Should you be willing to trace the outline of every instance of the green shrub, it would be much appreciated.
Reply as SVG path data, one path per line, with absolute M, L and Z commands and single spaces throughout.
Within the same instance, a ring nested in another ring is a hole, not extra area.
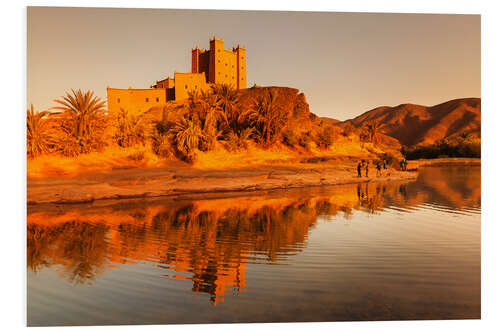
M 306 148 L 310 148 L 310 145 L 313 141 L 312 136 L 310 132 L 306 132 L 304 133 L 298 137 L 298 144 L 302 147 Z
M 432 144 L 422 145 L 417 145 L 409 147 L 402 147 L 401 152 L 408 160 L 421 159 L 428 159 L 448 157 L 458 157 L 481 158 L 481 139 L 473 136 L 462 135 L 455 138 L 439 140 Z
M 330 147 L 336 140 L 338 136 L 338 133 L 335 127 L 331 126 L 327 126 L 320 128 L 316 136 L 315 144 L 316 143 L 318 147 L 323 148 L 325 149 Z

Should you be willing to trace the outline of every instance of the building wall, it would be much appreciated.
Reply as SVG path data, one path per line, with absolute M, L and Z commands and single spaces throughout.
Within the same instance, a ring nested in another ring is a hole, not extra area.
M 245 89 L 246 87 L 246 53 L 245 49 L 239 46 L 235 49 L 232 50 L 236 52 L 237 66 L 237 73 L 236 88 L 239 89 Z
M 156 82 L 156 84 L 151 88 L 174 88 L 174 79 L 173 79 L 169 77 L 167 78 Z
M 175 100 L 179 100 L 186 99 L 189 97 L 188 93 L 192 91 L 200 91 L 209 89 L 211 87 L 206 82 L 204 73 L 181 73 L 175 72 Z
M 162 88 L 150 89 L 117 89 L 108 87 L 107 92 L 108 114 L 116 114 L 122 108 L 136 114 L 146 111 L 152 107 L 163 105 L 167 102 L 167 89 Z

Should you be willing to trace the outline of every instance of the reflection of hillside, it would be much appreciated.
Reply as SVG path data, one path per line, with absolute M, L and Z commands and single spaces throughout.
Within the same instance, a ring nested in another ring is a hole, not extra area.
M 481 190 L 480 167 L 472 167 L 424 167 L 419 170 L 419 176 L 417 182 L 402 183 L 395 191 L 385 194 L 391 200 L 391 205 L 395 205 L 400 207 L 411 208 L 427 203 L 457 210 L 480 207 L 481 195 Z
M 137 262 L 147 262 L 170 271 L 167 275 L 174 278 L 192 280 L 192 291 L 208 293 L 213 304 L 222 301 L 229 288 L 234 293 L 244 292 L 246 263 L 280 263 L 288 257 L 300 252 L 305 246 L 309 230 L 320 216 L 326 218 L 338 215 L 348 218 L 357 210 L 373 213 L 381 213 L 387 206 L 409 208 L 427 203 L 442 205 L 454 209 L 480 206 L 480 180 L 477 172 L 446 172 L 436 168 L 423 169 L 418 182 L 376 182 L 325 188 L 279 192 L 241 197 L 232 197 L 192 200 L 141 200 L 108 204 L 98 203 L 94 206 L 33 207 L 28 214 L 28 266 L 34 273 L 47 266 L 56 265 L 63 277 L 74 283 L 90 282 L 106 269 L 118 267 L 112 264 L 133 264 Z
M 456 208 L 460 209 L 470 207 L 479 207 L 481 199 L 481 180 L 480 167 L 473 166 L 473 167 L 452 168 L 432 167 L 422 168 L 419 174 L 419 183 L 426 187 L 425 191 L 429 193 L 430 201 L 452 208 Z M 467 168 L 473 168 L 472 172 Z

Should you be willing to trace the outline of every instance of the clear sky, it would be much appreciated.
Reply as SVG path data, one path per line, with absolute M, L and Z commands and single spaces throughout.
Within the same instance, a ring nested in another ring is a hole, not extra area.
M 174 71 L 187 72 L 191 70 L 191 49 L 197 45 L 201 48 L 209 48 L 209 39 L 215 36 L 222 38 L 227 49 L 240 44 L 246 48 L 247 60 L 247 85 L 273 85 L 294 87 L 305 93 L 311 111 L 319 115 L 345 120 L 382 105 L 394 106 L 403 103 L 434 105 L 454 98 L 481 97 L 480 15 L 335 13 L 331 12 L 201 11 L 192 10 L 29 7 L 27 19 L 27 102 L 40 111 L 56 105 L 53 101 L 72 88 L 92 89 L 100 97 L 106 98 L 106 86 L 117 88 L 148 88 L 158 80 L 173 75 Z

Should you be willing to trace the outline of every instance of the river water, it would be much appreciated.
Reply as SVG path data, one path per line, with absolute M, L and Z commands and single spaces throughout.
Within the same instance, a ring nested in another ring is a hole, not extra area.
M 27 317 L 29 326 L 136 324 L 326 321 L 481 318 L 480 240 L 481 183 L 479 167 L 427 167 L 421 169 L 417 181 L 385 182 L 236 195 L 226 194 L 140 200 L 96 202 L 90 205 L 32 206 L 28 209 L 27 245 Z

